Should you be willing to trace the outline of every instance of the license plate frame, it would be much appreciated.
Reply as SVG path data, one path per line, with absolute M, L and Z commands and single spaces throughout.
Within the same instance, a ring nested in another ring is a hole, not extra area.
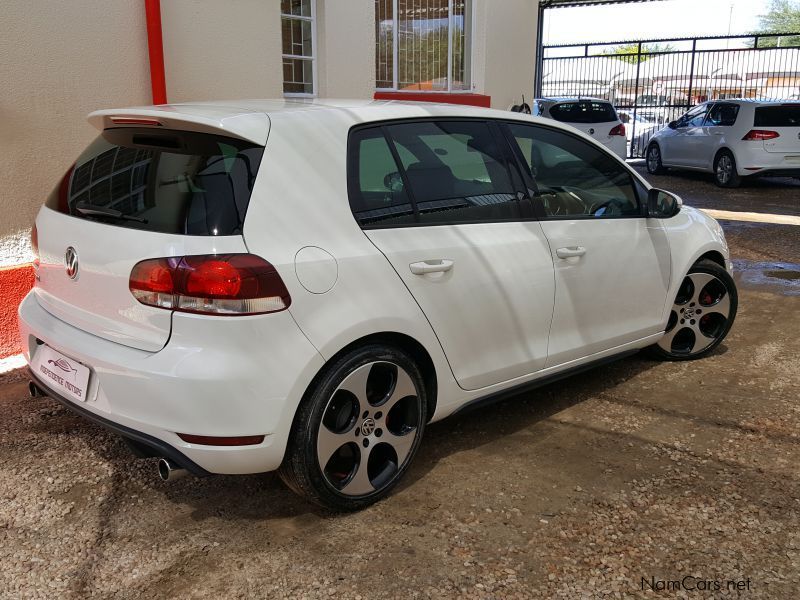
M 46 344 L 42 344 L 37 349 L 31 362 L 31 368 L 41 383 L 51 390 L 67 398 L 84 403 L 87 399 L 89 385 L 91 377 L 91 370 L 80 362 L 54 349 Z

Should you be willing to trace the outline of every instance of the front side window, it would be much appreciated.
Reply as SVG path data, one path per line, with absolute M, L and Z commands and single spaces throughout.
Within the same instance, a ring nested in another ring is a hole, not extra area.
M 735 104 L 716 104 L 709 112 L 705 124 L 707 126 L 732 126 L 735 124 L 737 115 L 739 110 L 739 106 Z
M 351 207 L 360 225 L 369 227 L 414 224 L 459 224 L 513 220 L 519 218 L 518 202 L 506 159 L 495 136 L 484 121 L 420 121 L 394 124 L 356 131 L 350 138 L 350 195 Z
M 471 0 L 375 0 L 376 28 L 376 88 L 403 91 L 456 91 L 469 89 Z
M 708 105 L 703 104 L 692 109 L 682 116 L 678 121 L 677 125 L 679 128 L 690 127 L 698 127 L 702 126 L 708 109 Z
M 640 216 L 640 209 L 632 175 L 614 157 L 575 136 L 548 128 L 515 123 L 508 125 L 511 134 L 516 141 L 537 187 L 537 198 L 541 203 L 545 215 L 550 218 L 604 218 Z
M 315 38 L 316 14 L 315 0 L 281 0 L 281 7 L 283 82 L 284 93 L 288 95 L 312 95 L 316 93 L 316 72 L 314 38 Z

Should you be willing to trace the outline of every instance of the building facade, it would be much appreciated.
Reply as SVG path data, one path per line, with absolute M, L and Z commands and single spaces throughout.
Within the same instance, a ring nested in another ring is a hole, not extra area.
M 16 306 L 32 284 L 30 227 L 41 204 L 78 154 L 97 134 L 84 118 L 95 109 L 158 103 L 240 98 L 317 97 L 435 100 L 505 108 L 534 92 L 539 0 L 173 0 L 73 0 L 64 3 L 45 0 L 5 0 L 0 25 L 0 77 L 6 86 L 0 98 L 0 145 L 5 159 L 0 174 L 0 359 L 16 352 Z

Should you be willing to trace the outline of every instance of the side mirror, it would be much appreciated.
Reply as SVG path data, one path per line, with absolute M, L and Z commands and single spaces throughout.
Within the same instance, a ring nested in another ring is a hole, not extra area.
M 668 123 L 668 127 L 671 129 L 677 129 L 678 126 L 678 122 L 676 121 L 672 121 Z
M 679 213 L 682 205 L 681 199 L 675 195 L 660 189 L 654 188 L 648 192 L 647 207 L 647 216 L 651 218 L 671 218 Z

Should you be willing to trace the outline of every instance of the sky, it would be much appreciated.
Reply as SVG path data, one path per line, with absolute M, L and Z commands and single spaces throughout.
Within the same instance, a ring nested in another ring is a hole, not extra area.
M 730 27 L 731 34 L 744 33 L 759 29 L 758 15 L 766 13 L 770 0 L 665 0 L 656 2 L 575 8 L 549 9 L 545 11 L 544 44 L 575 43 L 590 41 L 623 41 L 637 39 L 655 39 L 659 38 L 727 35 Z

